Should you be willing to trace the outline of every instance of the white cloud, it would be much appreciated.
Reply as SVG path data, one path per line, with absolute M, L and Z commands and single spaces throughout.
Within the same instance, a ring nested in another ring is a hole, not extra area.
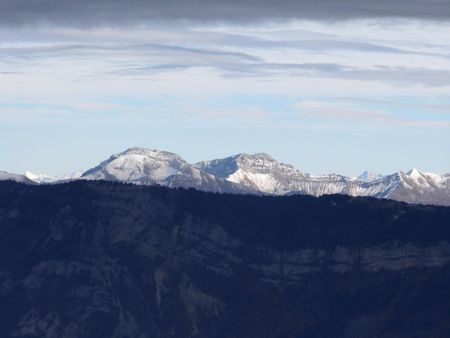
M 357 102 L 353 103 L 350 101 L 332 101 L 330 102 L 306 100 L 293 104 L 293 107 L 301 117 L 314 117 L 325 118 L 338 121 L 351 121 L 355 122 L 376 123 L 395 125 L 410 126 L 446 127 L 450 127 L 450 120 L 430 120 L 425 116 L 421 118 L 416 118 L 402 117 L 386 110 L 380 109 L 368 108 Z
M 354 97 L 372 99 L 382 98 L 395 101 L 397 97 L 413 97 L 418 106 L 434 98 L 447 96 L 450 91 L 450 24 L 446 22 L 437 23 L 402 20 L 389 22 L 377 20 L 358 20 L 333 23 L 306 21 L 294 21 L 284 24 L 263 24 L 248 26 L 179 26 L 154 28 L 98 28 L 86 30 L 71 28 L 45 28 L 30 30 L 26 28 L 0 32 L 0 93 L 11 101 L 40 105 L 53 103 L 56 97 L 63 103 L 61 108 L 76 114 L 110 112 L 136 112 L 150 114 L 169 114 L 174 107 L 169 101 L 177 101 L 187 107 L 191 99 L 200 102 L 210 98 L 273 95 L 292 101 L 313 97 L 333 100 L 339 97 Z M 359 107 L 340 107 L 341 115 L 355 115 L 353 110 L 381 119 L 389 119 L 381 112 L 361 111 Z M 234 115 L 229 109 L 219 103 L 207 113 L 200 105 L 196 109 L 209 116 Z M 146 107 L 133 107 L 133 100 L 163 97 L 160 103 Z M 248 108 L 244 103 L 241 115 L 273 114 L 259 106 Z M 123 103 L 107 103 L 110 97 L 123 99 Z M 3 114 L 19 114 L 19 108 L 6 110 Z M 190 110 L 191 114 L 198 116 L 194 110 Z M 190 109 L 182 109 L 187 115 Z

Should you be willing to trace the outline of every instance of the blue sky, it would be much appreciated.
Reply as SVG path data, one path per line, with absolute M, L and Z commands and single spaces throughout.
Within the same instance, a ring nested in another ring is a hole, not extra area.
M 2 27 L 0 33 L 0 170 L 20 173 L 26 170 L 55 175 L 89 168 L 111 155 L 134 145 L 176 152 L 190 162 L 222 157 L 242 152 L 267 152 L 277 159 L 294 165 L 303 171 L 317 174 L 334 172 L 354 176 L 365 170 L 384 173 L 415 168 L 438 173 L 450 172 L 450 22 L 412 19 L 394 19 L 360 18 L 341 21 L 294 19 L 285 22 L 263 21 L 247 23 L 187 23 L 109 27 L 67 27 L 61 24 L 27 27 Z

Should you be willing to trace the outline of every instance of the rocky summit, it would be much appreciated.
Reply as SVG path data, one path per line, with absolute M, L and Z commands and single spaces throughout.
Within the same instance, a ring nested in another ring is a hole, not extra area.
M 372 198 L 335 195 L 317 197 L 301 195 L 285 196 L 265 196 L 209 193 L 190 189 L 172 189 L 160 186 L 131 185 L 105 181 L 77 181 L 53 185 L 32 185 L 9 181 L 0 183 L 0 337 L 96 337 L 221 337 L 225 338 L 318 337 L 366 338 L 450 337 L 450 208 L 409 204 Z

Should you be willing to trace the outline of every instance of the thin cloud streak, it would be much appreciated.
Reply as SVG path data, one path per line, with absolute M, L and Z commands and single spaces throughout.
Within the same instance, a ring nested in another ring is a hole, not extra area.
M 345 104 L 337 102 L 309 101 L 303 101 L 293 105 L 293 108 L 297 110 L 300 117 L 325 118 L 340 121 L 348 121 L 370 123 L 378 123 L 391 125 L 433 127 L 446 128 L 450 128 L 450 120 L 436 120 L 422 119 L 406 118 L 395 115 L 385 110 L 378 109 L 378 110 L 359 107 L 353 104 Z
M 307 25 L 307 29 L 288 32 L 284 34 L 280 27 L 275 27 L 269 32 L 259 26 L 237 30 L 233 27 L 222 26 L 220 31 L 213 29 L 175 26 L 170 29 L 96 29 L 87 34 L 84 30 L 66 29 L 57 32 L 53 29 L 34 30 L 31 36 L 33 41 L 28 40 L 27 29 L 19 30 L 17 40 L 13 41 L 6 35 L 0 37 L 0 74 L 4 77 L 8 75 L 31 74 L 35 72 L 59 74 L 66 77 L 81 76 L 97 77 L 112 76 L 130 76 L 139 80 L 152 79 L 157 73 L 171 73 L 175 75 L 191 69 L 204 68 L 218 73 L 225 78 L 250 78 L 271 80 L 278 77 L 303 78 L 327 78 L 345 81 L 372 81 L 397 84 L 401 86 L 444 87 L 450 86 L 450 48 L 443 40 L 441 46 L 433 43 L 431 47 L 422 40 L 412 40 L 407 43 L 390 38 L 382 40 L 383 36 L 376 38 L 345 38 L 348 28 L 336 28 L 334 34 L 320 32 L 324 30 L 320 25 L 313 31 L 314 25 Z M 426 25 L 430 36 L 437 32 L 450 31 L 450 25 Z M 354 23 L 353 31 L 373 29 L 370 23 Z M 400 31 L 410 27 L 405 22 Z
M 450 103 L 446 104 L 437 104 L 415 103 L 410 103 L 390 100 L 376 99 L 361 98 L 351 97 L 341 97 L 335 99 L 340 100 L 345 102 L 365 104 L 370 104 L 385 105 L 403 107 L 419 109 L 424 109 L 434 111 L 439 111 L 450 114 Z M 450 96 L 446 100 L 450 102 Z

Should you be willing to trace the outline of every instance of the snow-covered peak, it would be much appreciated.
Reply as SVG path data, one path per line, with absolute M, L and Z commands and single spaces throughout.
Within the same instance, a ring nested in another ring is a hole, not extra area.
M 258 191 L 270 194 L 286 194 L 292 192 L 302 192 L 316 194 L 316 190 L 310 186 L 306 187 L 302 186 L 301 182 L 310 181 L 314 181 L 313 185 L 317 187 L 317 182 L 324 177 L 313 177 L 307 174 L 301 172 L 291 165 L 278 162 L 270 156 L 264 153 L 252 154 L 240 154 L 225 158 L 202 162 L 196 164 L 197 167 L 213 175 L 224 178 L 231 182 L 237 183 L 255 191 Z M 336 189 L 327 190 L 326 188 L 319 188 L 320 191 L 335 192 Z M 337 176 L 333 175 L 325 178 L 336 181 Z
M 66 181 L 73 180 L 77 179 L 81 177 L 83 173 L 82 171 L 79 171 L 67 174 L 56 176 L 51 176 L 44 174 L 36 174 L 26 170 L 25 175 L 28 179 L 40 184 L 53 183 Z
M 201 190 L 217 192 L 231 192 L 235 193 L 248 192 L 246 188 L 207 173 L 200 169 L 188 163 L 178 155 L 170 152 L 143 148 L 130 148 L 125 151 L 114 155 L 105 161 L 101 162 L 98 166 L 85 172 L 82 176 L 83 179 L 102 180 L 116 181 L 123 182 L 146 185 L 150 185 L 157 184 L 172 187 L 193 187 Z
M 418 179 L 423 177 L 423 175 L 418 169 L 414 168 L 410 169 L 407 173 L 408 176 L 414 179 Z
M 405 176 L 406 176 L 410 179 L 409 180 L 421 186 L 438 186 L 446 183 L 447 179 L 445 175 L 440 175 L 433 173 L 419 171 L 418 169 L 413 168 L 407 172 Z
M 139 147 L 134 147 L 113 155 L 95 167 L 83 173 L 80 179 L 95 180 L 105 180 L 147 185 L 157 184 L 172 187 L 194 188 L 199 190 L 217 192 L 269 194 L 279 195 L 292 194 L 307 194 L 316 196 L 339 193 L 355 196 L 371 196 L 379 198 L 389 198 L 406 202 L 450 205 L 450 174 L 440 175 L 412 169 L 406 173 L 401 171 L 385 176 L 365 171 L 357 179 L 335 174 L 315 176 L 302 172 L 291 165 L 279 162 L 266 153 L 247 154 L 243 153 L 224 158 L 190 164 L 178 155 L 170 152 Z M 67 175 L 56 177 L 28 172 L 26 176 L 0 172 L 0 180 L 13 180 L 21 182 L 46 184 L 80 178 L 80 174 Z
M 247 154 L 244 153 L 234 156 L 236 163 L 239 168 L 249 170 L 255 172 L 260 172 L 267 173 L 274 170 L 290 171 L 295 169 L 292 165 L 281 163 L 277 161 L 269 155 L 265 153 Z
M 35 182 L 26 177 L 26 176 L 18 174 L 10 173 L 4 171 L 0 171 L 0 181 L 12 181 L 29 184 L 35 184 Z
M 143 156 L 148 158 L 152 158 L 156 160 L 163 161 L 175 161 L 179 162 L 188 163 L 178 155 L 167 151 L 163 151 L 155 149 L 151 149 L 140 147 L 132 147 L 118 154 L 113 155 L 113 157 L 128 156 L 136 155 L 137 156 Z
M 164 180 L 178 172 L 189 164 L 176 154 L 164 151 L 136 147 L 130 148 L 121 153 L 115 154 L 105 161 L 101 163 L 96 167 L 85 172 L 82 177 L 86 179 L 103 179 L 142 184 L 153 184 Z
M 235 160 L 248 161 L 264 161 L 271 162 L 275 161 L 269 154 L 261 152 L 261 153 L 250 154 L 246 153 L 241 153 L 234 156 L 231 156 L 237 159 Z
M 35 174 L 29 171 L 26 171 L 25 174 L 26 177 L 33 181 L 34 181 L 38 183 L 45 182 L 52 182 L 54 181 L 54 177 L 46 175 L 47 174 Z
M 378 174 L 373 172 L 365 171 L 357 177 L 357 180 L 365 182 L 369 182 L 380 179 L 384 177 L 384 175 Z
M 144 159 L 151 159 L 155 161 L 172 161 L 186 163 L 186 161 L 182 159 L 179 155 L 170 152 L 153 149 L 149 149 L 140 147 L 133 147 L 125 150 L 125 151 L 111 155 L 108 159 L 103 162 L 111 162 L 118 158 L 125 158 L 134 159 L 137 161 L 141 161 Z
M 250 154 L 242 153 L 222 159 L 217 159 L 209 161 L 199 162 L 195 166 L 213 175 L 223 178 L 228 178 L 239 170 L 248 172 L 266 174 L 276 171 L 281 171 L 285 172 L 297 170 L 291 165 L 278 162 L 269 155 L 265 153 Z

